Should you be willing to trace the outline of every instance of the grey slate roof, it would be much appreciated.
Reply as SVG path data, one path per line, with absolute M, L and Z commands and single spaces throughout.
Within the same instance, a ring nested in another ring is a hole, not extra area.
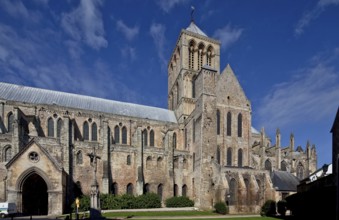
M 187 26 L 186 30 L 197 34 L 207 37 L 208 37 L 196 24 L 192 21 L 188 27 Z
M 278 171 L 276 170 L 272 172 L 271 177 L 273 183 L 274 189 L 275 187 L 277 191 L 289 191 L 296 192 L 297 190 L 297 186 L 300 182 L 300 181 L 297 177 L 290 173 L 286 171 Z
M 177 121 L 174 112 L 166 109 L 135 104 L 131 103 L 122 102 L 99 98 L 81 95 L 49 90 L 18 85 L 0 82 L 0 99 L 13 101 L 24 102 L 34 104 L 40 104 L 55 105 L 65 107 L 94 111 L 125 116 L 148 119 L 169 122 L 177 123 Z

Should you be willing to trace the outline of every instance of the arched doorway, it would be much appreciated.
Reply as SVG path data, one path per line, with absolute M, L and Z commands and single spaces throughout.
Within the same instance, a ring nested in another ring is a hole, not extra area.
M 31 175 L 26 178 L 22 186 L 22 208 L 23 214 L 34 215 L 47 215 L 48 213 L 48 200 L 47 185 L 43 178 L 39 175 L 35 173 L 32 173 Z

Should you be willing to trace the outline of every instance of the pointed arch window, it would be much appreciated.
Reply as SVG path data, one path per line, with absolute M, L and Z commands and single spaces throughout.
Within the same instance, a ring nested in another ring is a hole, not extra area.
M 14 115 L 11 111 L 8 115 L 8 118 L 7 116 L 8 121 L 7 128 L 8 132 L 12 132 L 13 130 Z
M 78 151 L 76 155 L 76 164 L 83 164 L 83 158 L 82 151 Z
M 144 188 L 143 191 L 144 189 L 143 193 L 145 194 L 150 192 L 150 185 L 151 184 L 147 183 L 144 185 Z
M 178 196 L 178 185 L 176 184 L 174 184 L 173 190 L 173 194 L 175 197 Z
M 119 144 L 120 142 L 120 129 L 118 125 L 116 127 L 115 125 L 114 132 L 114 139 L 116 144 Z
M 148 133 L 146 129 L 144 129 L 143 133 L 142 131 L 143 142 L 143 146 L 148 146 L 148 141 L 147 136 L 148 138 Z
M 118 185 L 115 181 L 112 185 L 111 191 L 113 195 L 118 195 Z
M 148 156 L 146 159 L 146 169 L 150 169 L 151 167 L 152 160 L 151 156 Z
M 92 134 L 92 141 L 97 141 L 97 126 L 95 122 L 93 122 L 92 127 L 92 132 L 91 130 Z
M 243 165 L 243 151 L 244 150 L 240 149 L 238 151 L 238 167 L 242 167 Z
M 238 137 L 242 137 L 242 115 L 243 114 L 239 113 L 238 118 Z
M 8 162 L 12 157 L 12 147 L 10 146 L 6 146 L 8 147 L 5 147 L 4 153 L 4 157 L 3 161 L 6 162 Z
M 53 118 L 49 118 L 47 123 L 48 125 L 48 137 L 54 137 L 54 122 Z
M 232 149 L 230 146 L 227 150 L 227 166 L 232 166 Z
M 182 196 L 186 197 L 187 195 L 187 186 L 185 183 L 182 187 Z
M 284 161 L 282 161 L 281 164 L 281 170 L 283 171 L 287 171 L 287 163 Z
M 220 164 L 220 148 L 218 145 L 217 150 L 216 156 L 217 160 L 217 163 Z
M 218 109 L 216 114 L 217 120 L 217 135 L 220 135 L 220 112 Z
M 173 148 L 176 149 L 177 147 L 177 140 L 176 133 L 173 133 Z
M 304 177 L 304 168 L 302 164 L 300 162 L 297 167 L 296 171 L 297 179 L 298 177 L 301 181 Z
M 231 112 L 228 112 L 227 115 L 227 129 L 226 127 L 227 132 L 227 136 L 231 136 L 232 132 L 231 133 L 232 125 L 231 127 L 232 123 L 232 117 Z
M 133 189 L 134 191 L 133 186 L 133 184 L 131 183 L 130 182 L 127 186 L 127 188 L 126 193 L 130 195 L 133 195 Z
M 158 157 L 157 162 L 157 167 L 158 169 L 162 167 L 162 163 L 163 159 L 162 157 Z
M 163 194 L 163 184 L 159 184 L 157 189 L 157 193 L 161 200 L 162 200 Z
M 89 140 L 89 126 L 87 121 L 85 121 L 83 125 L 83 139 L 85 140 Z
M 127 158 L 127 165 L 131 165 L 131 155 L 128 155 Z
M 127 144 L 127 128 L 124 126 L 122 129 L 122 144 Z
M 60 117 L 57 122 L 57 137 L 59 138 L 61 135 L 62 121 L 62 120 Z
M 153 146 L 154 148 L 154 132 L 152 129 L 150 132 L 150 146 Z
M 272 165 L 270 161 L 269 160 L 268 158 L 265 162 L 265 170 L 267 170 L 271 172 L 272 170 Z
M 230 181 L 230 185 L 229 200 L 229 205 L 236 205 L 237 203 L 237 190 L 238 192 L 237 188 L 238 188 L 236 180 L 233 177 Z

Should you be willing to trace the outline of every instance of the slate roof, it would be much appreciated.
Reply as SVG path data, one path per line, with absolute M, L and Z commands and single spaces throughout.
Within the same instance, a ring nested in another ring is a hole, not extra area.
M 186 30 L 192 32 L 203 36 L 208 37 L 193 21 L 192 20 L 190 24 L 186 29 Z
M 300 182 L 300 181 L 297 177 L 290 173 L 286 171 L 278 171 L 276 170 L 272 172 L 271 177 L 273 183 L 274 189 L 275 187 L 277 191 L 285 191 L 296 192 L 297 190 L 297 186 Z
M 161 121 L 177 123 L 177 121 L 174 112 L 166 109 L 130 103 L 116 101 L 88 96 L 56 91 L 24 86 L 0 82 L 0 99 L 12 101 L 25 102 L 25 103 L 38 104 L 55 105 L 64 107 L 94 111 L 124 116 L 148 119 Z

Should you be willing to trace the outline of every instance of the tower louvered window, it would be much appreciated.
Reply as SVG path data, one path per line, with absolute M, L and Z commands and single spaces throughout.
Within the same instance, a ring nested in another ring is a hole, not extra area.
M 195 43 L 191 42 L 189 48 L 189 69 L 194 69 L 194 44 Z
M 200 70 L 203 65 L 203 45 L 199 45 L 198 54 L 198 70 Z
M 207 52 L 206 54 L 207 62 L 207 66 L 208 64 L 211 68 L 212 66 L 212 49 L 213 48 L 209 47 Z

